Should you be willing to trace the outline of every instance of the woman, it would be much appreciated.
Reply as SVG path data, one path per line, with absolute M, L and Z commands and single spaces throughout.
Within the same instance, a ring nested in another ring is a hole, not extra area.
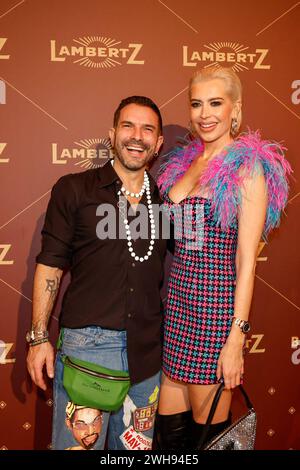
M 282 148 L 277 144 L 261 140 L 258 132 L 245 134 L 235 139 L 241 124 L 242 90 L 239 78 L 231 69 L 210 67 L 197 72 L 191 80 L 189 90 L 191 127 L 195 138 L 185 148 L 176 150 L 161 169 L 158 184 L 175 223 L 183 219 L 188 228 L 178 229 L 174 256 L 169 283 L 164 335 L 163 374 L 157 423 L 157 434 L 160 448 L 165 449 L 196 448 L 219 381 L 224 380 L 225 386 L 210 429 L 208 440 L 230 425 L 230 409 L 232 389 L 241 383 L 244 370 L 243 350 L 246 332 L 251 328 L 248 319 L 253 290 L 258 245 L 262 234 L 266 236 L 270 230 L 279 223 L 280 214 L 287 201 L 288 186 L 286 177 L 292 170 L 283 156 Z

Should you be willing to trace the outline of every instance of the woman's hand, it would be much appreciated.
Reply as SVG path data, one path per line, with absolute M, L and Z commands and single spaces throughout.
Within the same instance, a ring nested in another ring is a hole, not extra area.
M 226 342 L 221 351 L 218 362 L 217 371 L 217 377 L 219 381 L 223 377 L 226 390 L 234 388 L 240 384 L 244 371 L 244 360 L 243 356 L 244 336 L 242 332 L 238 332 L 239 335 L 243 335 L 241 338 L 237 337 L 233 338 L 229 336 Z

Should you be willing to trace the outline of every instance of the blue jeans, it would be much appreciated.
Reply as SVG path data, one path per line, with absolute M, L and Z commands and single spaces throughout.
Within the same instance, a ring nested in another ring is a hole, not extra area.
M 122 407 L 118 411 L 110 413 L 90 408 L 74 405 L 70 400 L 63 386 L 63 364 L 61 358 L 62 354 L 71 356 L 103 366 L 111 369 L 128 371 L 126 331 L 107 330 L 97 326 L 78 329 L 64 328 L 62 344 L 56 358 L 54 386 L 54 400 L 52 446 L 53 449 L 87 450 L 92 449 L 100 450 L 104 448 L 106 441 L 108 450 L 147 450 L 151 449 L 155 416 L 158 402 L 160 383 L 160 372 L 149 378 L 137 384 L 131 386 Z

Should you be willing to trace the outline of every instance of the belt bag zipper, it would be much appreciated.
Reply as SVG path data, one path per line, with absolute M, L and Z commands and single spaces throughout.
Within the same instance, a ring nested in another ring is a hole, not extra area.
M 69 359 L 69 357 L 65 357 L 65 364 L 71 367 L 79 370 L 92 376 L 93 376 L 105 379 L 119 381 L 128 381 L 130 377 L 122 377 L 109 375 L 103 374 L 99 372 L 93 371 L 77 364 L 76 364 Z

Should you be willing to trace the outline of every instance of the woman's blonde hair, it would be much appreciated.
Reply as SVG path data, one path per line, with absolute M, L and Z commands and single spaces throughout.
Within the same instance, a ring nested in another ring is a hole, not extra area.
M 214 79 L 220 79 L 224 81 L 226 86 L 226 90 L 228 95 L 232 101 L 233 104 L 237 102 L 242 102 L 242 85 L 240 80 L 238 76 L 231 68 L 216 66 L 210 66 L 197 71 L 195 73 L 190 80 L 189 87 L 189 96 L 191 99 L 191 89 L 193 85 L 197 83 L 202 81 L 206 81 Z M 242 113 L 241 108 L 237 116 L 237 121 L 236 126 L 232 126 L 232 130 L 231 131 L 232 135 L 237 134 L 240 128 L 242 120 Z

